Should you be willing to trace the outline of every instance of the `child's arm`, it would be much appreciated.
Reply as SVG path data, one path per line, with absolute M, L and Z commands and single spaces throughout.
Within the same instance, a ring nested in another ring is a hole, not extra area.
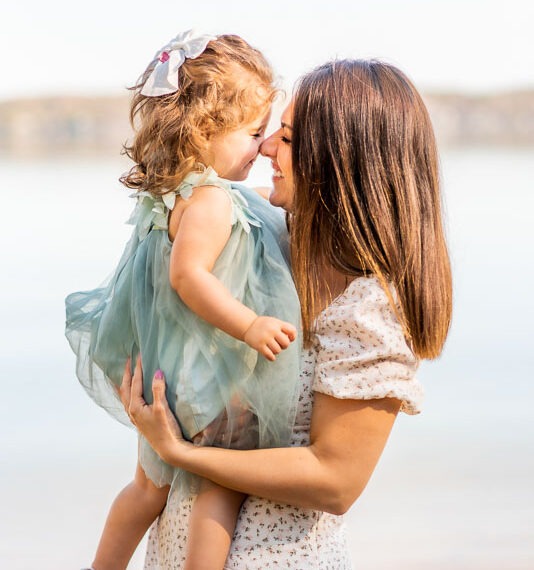
M 234 298 L 228 290 L 211 272 L 216 261 L 230 237 L 232 205 L 226 193 L 217 187 L 204 186 L 196 188 L 192 196 L 177 214 L 177 207 L 171 214 L 171 227 L 173 223 L 173 214 L 180 216 L 173 243 L 170 262 L 170 283 L 188 307 L 207 322 L 236 338 L 245 342 L 271 360 L 296 337 L 296 330 L 293 325 L 272 317 L 258 316 L 250 309 Z
M 92 566 L 96 570 L 125 570 L 137 546 L 151 524 L 163 509 L 166 503 L 169 490 L 168 486 L 161 488 L 156 487 L 146 476 L 138 463 L 134 480 L 121 491 L 111 506 Z

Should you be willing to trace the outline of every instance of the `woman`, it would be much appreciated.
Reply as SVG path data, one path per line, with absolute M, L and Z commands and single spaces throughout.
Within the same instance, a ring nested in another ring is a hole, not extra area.
M 439 356 L 448 331 L 451 312 L 451 275 L 441 218 L 436 148 L 430 120 L 421 98 L 409 80 L 395 67 L 376 61 L 338 61 L 323 65 L 301 79 L 292 102 L 283 115 L 281 128 L 262 144 L 262 153 L 271 159 L 274 170 L 271 203 L 291 211 L 290 228 L 293 273 L 301 303 L 305 348 L 302 359 L 300 404 L 291 447 L 243 451 L 194 446 L 183 440 L 164 398 L 164 380 L 153 379 L 154 404 L 148 407 L 142 398 L 140 366 L 132 377 L 127 368 L 120 394 L 133 422 L 165 461 L 250 496 L 242 507 L 227 568 L 267 568 L 274 565 L 291 568 L 350 568 L 342 517 L 364 489 L 376 465 L 399 410 L 412 414 L 420 411 L 421 389 L 414 377 L 419 359 Z M 173 496 L 150 534 L 146 568 L 180 568 L 192 499 Z

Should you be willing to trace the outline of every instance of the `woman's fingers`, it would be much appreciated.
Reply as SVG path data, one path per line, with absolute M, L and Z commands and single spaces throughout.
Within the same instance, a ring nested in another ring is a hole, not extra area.
M 143 376 L 141 358 L 142 357 L 138 356 L 136 362 L 136 364 L 132 380 L 131 387 L 131 397 L 132 401 L 137 399 L 142 398 L 143 390 Z
M 126 362 L 123 374 L 122 380 L 119 391 L 121 395 L 121 400 L 124 395 L 129 394 L 131 382 L 131 358 L 128 358 Z
M 135 419 L 135 415 L 143 408 L 147 405 L 143 397 L 143 376 L 141 359 L 138 355 L 134 372 L 131 382 L 129 405 L 128 411 L 131 418 Z
M 131 362 L 127 361 L 120 390 L 121 394 L 121 400 L 132 422 L 136 427 L 146 438 L 154 450 L 164 459 L 171 456 L 166 453 L 176 451 L 176 443 L 180 442 L 185 445 L 180 427 L 170 409 L 165 394 L 165 380 L 162 372 L 159 369 L 153 377 L 152 388 L 155 402 L 149 406 L 143 398 L 143 375 L 141 361 L 138 357 L 133 375 L 131 368 Z
M 169 406 L 166 394 L 166 384 L 164 374 L 159 368 L 154 375 L 152 383 L 152 389 L 154 401 L 153 403 L 154 411 L 159 414 L 162 414 L 165 418 L 166 423 L 171 431 L 181 439 L 183 437 L 175 417 Z
M 155 373 L 153 378 L 152 385 L 152 389 L 154 401 L 154 407 L 168 408 L 168 404 L 165 393 L 165 380 L 163 372 L 159 368 Z
M 131 359 L 128 357 L 125 367 L 121 384 L 119 389 L 119 393 L 122 405 L 128 413 L 130 401 L 131 395 L 131 382 L 132 378 L 131 371 Z

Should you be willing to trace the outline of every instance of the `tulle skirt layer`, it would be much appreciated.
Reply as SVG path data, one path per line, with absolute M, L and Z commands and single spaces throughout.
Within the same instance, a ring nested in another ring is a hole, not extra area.
M 169 284 L 169 265 L 171 246 L 166 231 L 152 230 L 142 240 L 135 228 L 115 273 L 107 283 L 97 289 L 72 294 L 66 299 L 67 314 L 66 335 L 77 358 L 77 376 L 91 398 L 119 421 L 130 424 L 117 394 L 127 358 L 135 359 L 141 352 L 144 382 L 144 399 L 152 403 L 151 381 L 154 373 L 159 367 L 165 373 L 167 398 L 186 437 L 200 444 L 230 447 L 273 447 L 287 445 L 293 424 L 297 397 L 300 344 L 298 339 L 273 362 L 269 362 L 248 346 L 202 320 L 184 304 Z M 286 238 L 283 219 L 278 211 L 253 192 L 240 187 L 252 213 L 261 221 L 261 225 L 251 225 L 248 232 L 238 223 L 233 224 L 231 235 L 212 272 L 235 297 L 260 315 L 270 315 L 293 323 L 299 328 L 299 304 L 288 266 L 283 242 Z M 171 483 L 191 489 L 192 479 L 164 464 L 141 437 L 140 461 L 148 476 L 158 485 Z

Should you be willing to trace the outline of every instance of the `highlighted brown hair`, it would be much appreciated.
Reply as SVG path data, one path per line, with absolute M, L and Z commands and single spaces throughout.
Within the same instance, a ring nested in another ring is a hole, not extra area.
M 262 54 L 237 35 L 223 35 L 209 42 L 204 52 L 195 59 L 187 59 L 179 69 L 179 89 L 175 93 L 158 97 L 147 97 L 139 93 L 154 67 L 149 67 L 135 86 L 131 88 L 134 92 L 131 105 L 130 120 L 136 134 L 131 145 L 125 145 L 124 151 L 135 163 L 131 170 L 121 178 L 121 182 L 130 188 L 149 191 L 154 194 L 162 194 L 177 187 L 190 171 L 202 169 L 200 158 L 203 147 L 211 137 L 228 132 L 252 121 L 262 113 L 267 111 L 277 92 L 273 84 L 273 73 L 269 64 Z
M 443 230 L 437 152 L 432 125 L 423 101 L 412 83 L 395 67 L 378 61 L 344 60 L 327 63 L 303 77 L 297 87 L 294 100 L 292 155 L 295 186 L 294 213 L 291 223 L 292 260 L 294 276 L 301 301 L 305 342 L 310 343 L 315 318 L 322 308 L 318 292 L 325 265 L 350 276 L 373 274 L 378 277 L 397 314 L 415 354 L 422 358 L 434 358 L 440 353 L 449 329 L 452 309 L 452 289 L 450 264 Z M 391 293 L 390 284 L 394 287 L 398 299 Z

